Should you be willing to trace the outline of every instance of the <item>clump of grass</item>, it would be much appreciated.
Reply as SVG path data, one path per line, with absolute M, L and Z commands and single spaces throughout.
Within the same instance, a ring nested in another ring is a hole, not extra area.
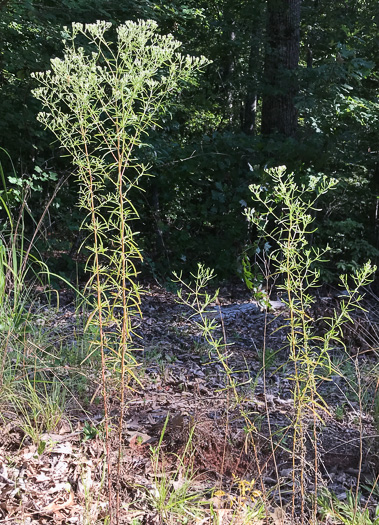
M 31 439 L 33 443 L 39 447 L 44 433 L 49 433 L 55 430 L 63 417 L 65 408 L 65 390 L 59 382 L 54 379 L 51 383 L 41 382 L 34 382 L 25 378 L 22 382 L 14 382 L 11 389 L 6 396 L 8 403 L 13 409 L 12 419 L 23 432 L 27 436 Z
M 324 489 L 318 497 L 318 507 L 321 520 L 321 523 L 327 523 L 333 525 L 379 525 L 379 503 L 371 510 L 367 509 L 367 504 L 363 505 L 361 501 L 362 496 L 360 493 L 355 494 L 351 491 L 346 492 L 346 500 L 341 500 L 333 493 Z
M 22 361 L 23 348 L 29 334 L 35 330 L 33 324 L 36 319 L 33 313 L 35 298 L 33 285 L 37 282 L 42 285 L 50 280 L 47 266 L 41 259 L 34 254 L 35 248 L 34 243 L 40 232 L 43 220 L 60 186 L 61 180 L 57 185 L 52 197 L 43 211 L 38 222 L 34 220 L 27 204 L 28 191 L 27 187 L 21 189 L 17 208 L 11 201 L 12 192 L 8 191 L 4 170 L 0 161 L 0 178 L 3 187 L 0 193 L 0 208 L 4 216 L 0 229 L 0 395 L 5 383 L 9 384 L 15 371 Z M 35 226 L 31 239 L 28 239 L 25 233 L 25 217 L 26 209 Z M 8 157 L 13 170 L 13 177 L 17 178 L 16 172 L 12 162 L 7 152 L 0 147 L 0 151 Z M 13 364 L 9 366 L 11 360 Z
M 170 454 L 170 458 L 164 453 L 162 442 L 166 431 L 169 418 L 168 413 L 157 446 L 151 448 L 151 457 L 153 472 L 153 488 L 149 495 L 150 502 L 164 524 L 171 525 L 193 523 L 202 518 L 205 514 L 203 495 L 193 489 L 193 485 L 196 477 L 196 473 L 193 466 L 193 459 L 192 440 L 195 427 L 191 427 L 186 444 L 183 451 L 180 455 L 176 454 Z M 177 464 L 173 471 L 167 471 L 168 464 L 173 462 Z

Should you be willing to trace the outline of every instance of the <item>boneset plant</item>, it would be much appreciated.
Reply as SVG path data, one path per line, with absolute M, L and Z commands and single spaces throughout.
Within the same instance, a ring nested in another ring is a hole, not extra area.
M 283 292 L 283 300 L 289 313 L 284 326 L 288 332 L 287 339 L 291 372 L 288 378 L 292 381 L 292 389 L 294 406 L 292 466 L 292 508 L 294 514 L 297 496 L 299 496 L 302 521 L 305 515 L 305 478 L 307 469 L 306 446 L 306 436 L 310 436 L 314 450 L 315 488 L 315 502 L 317 502 L 318 465 L 317 426 L 328 412 L 327 404 L 320 393 L 320 385 L 331 370 L 330 350 L 335 346 L 344 346 L 342 338 L 342 327 L 345 322 L 352 321 L 350 314 L 354 309 L 359 308 L 362 297 L 359 291 L 361 287 L 370 283 L 376 268 L 368 262 L 351 276 L 342 275 L 340 278 L 344 293 L 341 297 L 339 310 L 335 310 L 332 316 L 321 319 L 327 328 L 323 334 L 316 332 L 313 318 L 310 314 L 310 309 L 315 300 L 312 290 L 320 286 L 318 265 L 324 261 L 328 248 L 320 250 L 310 246 L 309 241 L 314 230 L 312 226 L 316 202 L 319 196 L 332 189 L 336 183 L 325 178 L 313 178 L 307 186 L 298 186 L 294 179 L 294 175 L 285 173 L 287 169 L 283 166 L 268 171 L 273 184 L 272 191 L 267 192 L 267 188 L 257 185 L 250 185 L 253 199 L 257 204 L 257 209 L 246 209 L 246 216 L 257 228 L 259 237 L 274 246 L 269 255 L 271 266 L 271 277 L 277 277 L 277 288 Z M 314 516 L 317 510 L 313 508 Z
M 256 428 L 250 412 L 243 407 L 241 401 L 244 396 L 240 396 L 240 388 L 252 382 L 251 378 L 241 384 L 234 374 L 242 370 L 236 370 L 230 362 L 230 358 L 233 356 L 232 345 L 227 342 L 227 336 L 219 300 L 218 301 L 219 290 L 213 293 L 208 293 L 208 288 L 215 276 L 214 271 L 198 263 L 197 272 L 192 274 L 193 283 L 186 283 L 180 274 L 174 273 L 174 282 L 178 283 L 180 287 L 177 293 L 178 297 L 178 302 L 188 307 L 195 325 L 201 332 L 207 344 L 210 359 L 219 363 L 225 375 L 225 383 L 227 415 L 225 433 L 226 439 L 229 431 L 229 410 L 231 403 L 240 406 L 241 416 L 244 420 L 246 433 L 245 448 L 251 443 L 258 472 L 260 479 L 262 491 L 251 490 L 255 480 L 250 481 L 252 501 L 262 494 L 264 499 L 266 495 L 258 455 L 258 451 L 253 438 Z M 256 507 L 253 504 L 252 513 L 247 521 L 241 521 L 249 524 L 257 510 L 259 515 L 264 513 L 260 506 Z M 208 315 L 215 313 L 213 308 L 215 304 L 219 307 L 216 317 Z M 237 504 L 235 509 L 238 514 L 242 510 L 242 506 Z M 245 480 L 240 480 L 239 489 L 244 486 Z M 266 519 L 268 515 L 266 508 Z
M 84 247 L 90 252 L 86 269 L 92 273 L 86 288 L 95 298 L 88 324 L 97 326 L 99 337 L 92 342 L 93 351 L 100 350 L 102 366 L 102 381 L 106 426 L 106 444 L 108 460 L 109 519 L 112 523 L 112 495 L 107 400 L 107 367 L 120 373 L 119 451 L 116 480 L 120 481 L 122 426 L 126 400 L 124 391 L 137 363 L 132 352 L 134 348 L 132 318 L 139 313 L 141 290 L 137 282 L 136 261 L 142 257 L 130 222 L 138 218 L 138 214 L 129 196 L 131 188 L 139 186 L 141 177 L 147 173 L 147 167 L 138 161 L 137 150 L 143 146 L 143 138 L 153 126 L 158 125 L 159 116 L 165 109 L 169 98 L 177 93 L 207 61 L 203 58 L 195 58 L 181 55 L 178 50 L 181 44 L 170 35 L 162 36 L 157 33 L 157 24 L 153 21 L 128 22 L 118 27 L 116 44 L 112 44 L 106 35 L 112 24 L 100 21 L 95 24 L 73 24 L 71 33 L 66 29 L 63 59 L 56 58 L 51 61 L 51 71 L 34 74 L 40 86 L 33 93 L 43 104 L 45 111 L 38 115 L 38 119 L 51 130 L 72 157 L 80 184 L 79 206 L 88 214 L 80 227 L 88 232 Z M 118 482 L 115 520 L 119 523 L 120 492 Z M 78 40 L 87 44 L 85 49 L 77 45 Z

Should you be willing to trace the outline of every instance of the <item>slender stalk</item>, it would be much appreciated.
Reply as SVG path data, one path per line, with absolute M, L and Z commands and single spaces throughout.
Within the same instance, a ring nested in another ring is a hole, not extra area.
M 111 466 L 111 461 L 109 437 L 108 399 L 107 392 L 106 375 L 105 377 L 106 367 L 104 334 L 101 289 L 100 275 L 99 246 L 97 224 L 96 207 L 94 197 L 95 193 L 94 188 L 93 178 L 85 130 L 81 127 L 82 142 L 84 147 L 86 157 L 89 180 L 89 194 L 91 205 L 91 219 L 93 230 L 94 256 L 94 264 L 95 262 L 94 272 L 96 279 L 96 292 L 99 332 L 101 357 L 102 388 L 104 409 L 105 429 L 105 441 L 108 479 L 108 493 L 109 515 L 110 522 L 112 523 L 112 489 Z

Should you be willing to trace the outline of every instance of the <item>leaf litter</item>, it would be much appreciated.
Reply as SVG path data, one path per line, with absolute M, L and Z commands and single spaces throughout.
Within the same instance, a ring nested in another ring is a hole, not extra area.
M 195 322 L 189 319 L 187 309 L 176 302 L 174 295 L 153 285 L 143 300 L 143 319 L 139 328 L 139 377 L 143 388 L 135 384 L 129 392 L 123 427 L 122 488 L 122 523 L 159 523 L 159 517 L 150 502 L 158 476 L 152 465 L 151 448 L 158 445 L 167 418 L 162 444 L 161 475 L 178 472 L 178 459 L 185 450 L 192 432 L 191 453 L 184 461 L 190 461 L 195 474 L 191 485 L 201 494 L 208 494 L 208 505 L 218 506 L 210 489 L 219 487 L 228 494 L 235 478 L 252 481 L 270 491 L 272 518 L 274 522 L 279 503 L 278 486 L 289 487 L 292 478 L 291 435 L 289 428 L 294 412 L 287 360 L 285 330 L 277 330 L 283 323 L 280 303 L 266 316 L 240 287 L 227 287 L 221 290 L 221 311 L 231 350 L 230 365 L 238 387 L 239 399 L 237 404 L 228 390 L 223 367 L 212 354 Z M 91 368 L 81 371 L 91 379 L 86 384 L 86 403 L 77 403 L 81 394 L 75 393 L 56 429 L 41 435 L 38 443 L 33 443 L 16 421 L 8 417 L 6 409 L 0 435 L 0 520 L 5 523 L 46 524 L 73 524 L 102 523 L 107 515 L 105 448 L 102 429 L 103 412 L 98 398 L 100 382 Z M 343 380 L 335 378 L 326 385 L 324 394 L 332 407 L 320 426 L 318 440 L 321 481 L 342 498 L 349 488 L 355 487 L 359 468 L 370 479 L 374 462 L 373 440 L 360 440 L 363 424 L 365 436 L 375 435 L 372 419 L 368 414 L 359 412 L 359 403 L 352 399 L 341 421 L 334 417 L 332 408 L 342 402 L 339 390 L 344 388 Z M 48 307 L 41 328 L 73 348 L 78 345 L 78 338 L 72 335 L 84 323 L 73 307 L 68 305 L 53 313 Z M 275 353 L 270 367 L 262 371 L 262 352 L 265 329 L 267 334 L 266 348 Z M 110 396 L 109 407 L 116 424 L 118 411 L 117 390 L 115 385 L 115 397 Z M 68 363 L 56 369 L 56 373 L 74 374 L 78 368 Z M 245 414 L 253 421 L 253 443 L 247 439 Z M 111 439 L 111 461 L 116 463 L 116 436 Z M 220 504 L 217 513 L 226 520 L 231 510 Z M 282 437 L 276 439 L 275 461 L 270 433 Z M 178 489 L 183 482 L 178 475 L 171 483 Z M 312 462 L 312 446 L 309 438 L 307 461 Z M 211 523 L 206 515 L 194 523 Z M 309 492 L 313 487 L 312 475 L 308 475 Z

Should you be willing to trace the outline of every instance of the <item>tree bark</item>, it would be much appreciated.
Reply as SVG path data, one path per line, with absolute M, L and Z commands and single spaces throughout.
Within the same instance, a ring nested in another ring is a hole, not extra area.
M 300 14 L 301 0 L 267 0 L 267 44 L 265 54 L 264 77 L 264 91 L 262 105 L 262 133 L 266 135 L 277 132 L 289 137 L 295 136 L 297 125 L 297 110 L 294 104 L 294 99 L 297 92 L 297 84 L 295 71 L 298 66 L 300 45 Z

